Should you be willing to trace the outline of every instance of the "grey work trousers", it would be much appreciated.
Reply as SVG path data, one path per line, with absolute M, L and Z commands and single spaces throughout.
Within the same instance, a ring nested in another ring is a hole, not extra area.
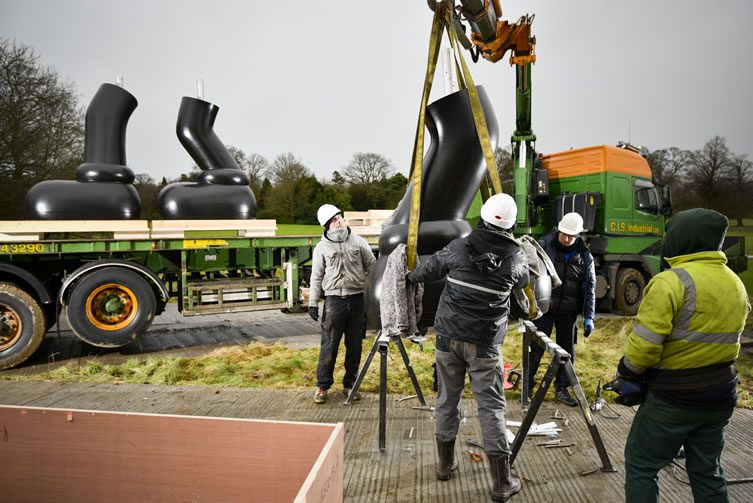
M 455 439 L 458 432 L 460 420 L 460 401 L 465 385 L 465 373 L 469 373 L 472 392 L 476 401 L 486 454 L 495 457 L 511 454 L 506 435 L 505 409 L 506 405 L 503 388 L 503 379 L 502 358 L 498 346 L 486 346 L 453 339 L 437 334 L 436 362 L 438 391 L 435 407 L 435 436 L 441 441 L 449 441 Z
M 343 377 L 343 388 L 352 388 L 357 378 L 362 352 L 362 345 L 366 330 L 364 294 L 356 294 L 344 297 L 330 296 L 325 297 L 324 311 L 321 317 L 321 334 L 320 351 L 317 372 L 317 386 L 328 390 L 334 383 L 334 371 L 340 343 L 344 334 L 345 352 L 345 373 Z

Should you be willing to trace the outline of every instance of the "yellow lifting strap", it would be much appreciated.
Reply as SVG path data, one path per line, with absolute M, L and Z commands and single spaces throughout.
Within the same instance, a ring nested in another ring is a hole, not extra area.
M 429 54 L 414 146 L 410 177 L 412 190 L 408 233 L 407 254 L 408 269 L 413 270 L 416 266 L 418 234 L 420 221 L 421 193 L 423 166 L 425 115 L 438 59 L 441 38 L 446 25 L 449 40 L 454 53 L 456 68 L 462 68 L 462 78 L 459 78 L 461 88 L 468 89 L 474 123 L 492 184 L 494 193 L 502 193 L 501 181 L 497 169 L 488 129 L 476 87 L 460 49 L 452 16 L 455 14 L 452 10 L 437 8 L 434 15 L 429 46 Z M 460 71 L 457 76 L 461 77 Z
M 492 187 L 495 194 L 502 193 L 502 187 L 500 178 L 491 144 L 488 128 L 475 84 L 465 60 L 462 54 L 462 50 L 458 42 L 455 24 L 450 18 L 448 21 L 448 34 L 453 51 L 456 56 L 460 61 L 463 72 L 463 78 L 468 89 L 474 123 L 487 166 L 488 173 L 492 183 Z M 450 12 L 449 16 L 454 15 L 454 12 Z
M 418 233 L 420 214 L 424 145 L 425 116 L 438 58 L 441 38 L 443 31 L 442 18 L 438 8 L 434 15 L 430 39 L 428 60 L 415 140 L 413 154 L 413 160 L 410 177 L 412 190 L 407 250 L 408 269 L 413 270 L 416 264 Z

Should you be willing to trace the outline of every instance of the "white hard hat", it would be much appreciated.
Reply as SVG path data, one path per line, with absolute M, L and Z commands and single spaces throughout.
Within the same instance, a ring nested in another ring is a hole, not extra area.
M 514 199 L 509 194 L 495 194 L 488 199 L 483 205 L 480 212 L 481 218 L 487 223 L 500 228 L 507 229 L 512 228 L 516 221 L 517 211 L 517 206 Z
M 330 204 L 324 204 L 318 209 L 317 214 L 317 218 L 321 226 L 325 226 L 329 220 L 333 218 L 337 214 L 341 213 L 341 210 L 335 206 Z
M 574 236 L 581 233 L 584 229 L 583 224 L 583 218 L 576 212 L 572 212 L 564 215 L 558 225 L 558 231 L 568 235 Z

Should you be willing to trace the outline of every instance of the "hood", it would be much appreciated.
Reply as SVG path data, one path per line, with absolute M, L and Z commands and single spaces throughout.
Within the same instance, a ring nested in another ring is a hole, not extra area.
M 487 273 L 491 273 L 500 267 L 505 259 L 506 259 L 520 246 L 518 242 L 514 240 L 511 234 L 481 229 L 476 229 L 469 235 L 467 239 L 472 251 L 469 255 L 469 259 L 474 263 L 480 272 Z
M 701 252 L 720 251 L 728 226 L 728 220 L 724 215 L 712 210 L 700 208 L 696 208 L 677 213 L 671 220 L 667 226 L 666 233 L 662 248 L 662 256 L 666 258 L 692 254 Z

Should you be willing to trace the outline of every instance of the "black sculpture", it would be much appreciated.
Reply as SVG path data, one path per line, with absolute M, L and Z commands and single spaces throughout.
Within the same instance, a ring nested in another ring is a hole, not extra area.
M 76 181 L 53 180 L 40 182 L 30 189 L 24 200 L 24 213 L 27 219 L 50 220 L 85 220 L 138 219 L 141 208 L 140 198 L 132 184 L 135 178 L 133 171 L 126 166 L 125 143 L 127 122 L 138 103 L 135 97 L 120 87 L 110 84 L 102 84 L 93 98 L 87 110 L 85 120 L 85 146 L 84 163 L 76 170 Z
M 418 243 L 418 252 L 420 259 L 425 259 L 455 239 L 470 234 L 471 228 L 465 217 L 487 171 L 487 167 L 474 125 L 467 89 L 449 95 L 429 105 L 426 111 L 426 126 L 430 134 L 431 142 L 423 164 L 422 195 Z M 389 224 L 383 228 L 379 242 L 379 258 L 369 275 L 366 292 L 369 326 L 375 328 L 380 326 L 379 306 L 382 278 L 388 255 L 401 243 L 407 243 L 412 188 L 411 185 L 398 205 Z M 444 286 L 444 280 L 425 284 L 423 301 L 423 314 L 418 326 L 425 327 L 432 326 L 440 294 Z M 488 97 L 483 87 L 479 85 L 478 92 L 489 132 L 492 148 L 496 148 L 498 137 L 498 126 Z
M 178 139 L 202 171 L 196 182 L 183 182 L 170 184 L 161 190 L 159 196 L 160 211 L 163 218 L 168 219 L 250 219 L 255 218 L 256 200 L 249 186 L 249 179 L 246 173 L 242 171 L 213 130 L 213 125 L 219 110 L 218 106 L 202 100 L 183 96 L 180 108 L 176 128 Z

